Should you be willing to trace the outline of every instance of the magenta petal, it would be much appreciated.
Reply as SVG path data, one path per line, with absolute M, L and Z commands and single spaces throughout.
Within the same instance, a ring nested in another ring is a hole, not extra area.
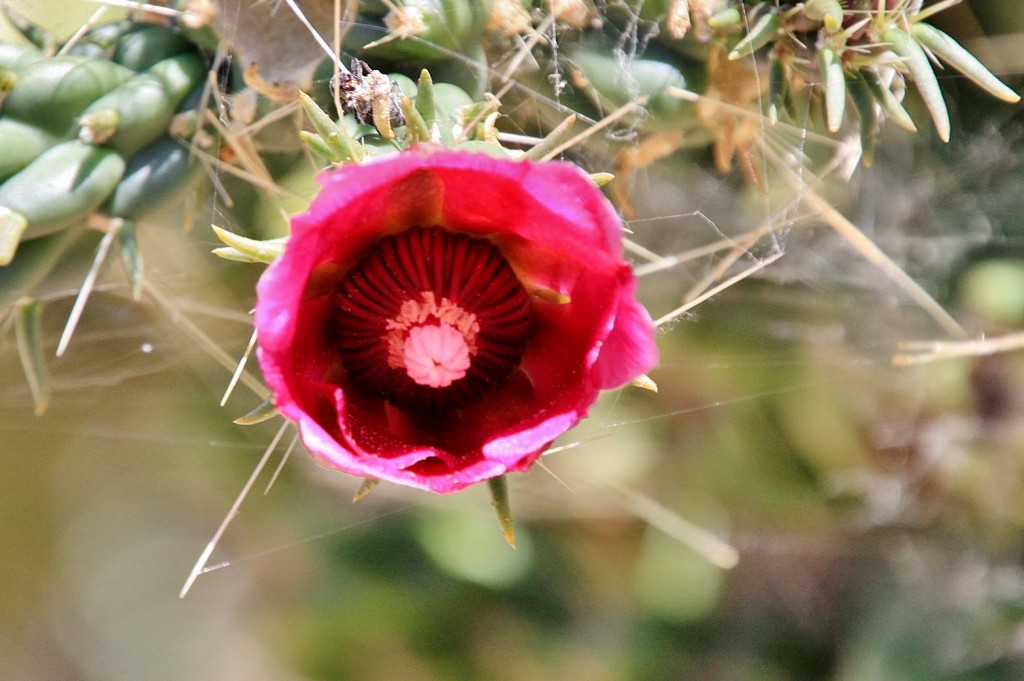
M 633 297 L 633 285 L 628 285 L 621 289 L 612 329 L 601 346 L 593 370 L 597 387 L 603 390 L 621 387 L 648 371 L 656 365 L 658 360 L 657 348 L 651 340 L 656 330 L 648 313 Z
M 318 464 L 356 476 L 385 480 L 447 494 L 506 473 L 528 469 L 553 440 L 585 416 L 601 390 L 622 386 L 651 368 L 657 360 L 653 323 L 634 297 L 635 280 L 622 255 L 622 227 L 613 208 L 582 171 L 570 164 L 515 162 L 421 145 L 399 154 L 321 174 L 322 189 L 307 213 L 294 218 L 291 238 L 284 254 L 264 272 L 257 289 L 256 321 L 261 366 L 281 414 L 298 423 L 304 445 Z M 430 335 L 457 338 L 474 352 L 464 380 L 482 381 L 441 402 L 428 399 L 390 405 L 384 385 L 392 372 L 403 372 L 402 334 L 417 324 L 456 324 L 461 324 Z M 437 234 L 437 228 L 471 236 L 436 241 L 462 253 L 423 251 L 431 263 L 390 260 L 394 266 L 370 268 L 376 281 L 367 281 L 354 266 L 394 235 Z M 459 265 L 463 283 L 447 289 L 448 257 L 485 268 L 498 256 L 512 269 L 506 280 L 528 292 L 555 292 L 566 300 L 560 303 L 547 294 L 520 298 L 530 313 L 505 314 L 506 294 L 488 295 L 488 282 L 498 281 L 481 269 Z M 363 301 L 347 310 L 345 338 L 337 336 L 339 294 Z M 422 290 L 436 285 L 466 298 L 442 303 L 441 288 L 427 301 Z M 502 255 L 471 260 L 483 239 Z M 427 412 L 411 404 L 432 405 Z

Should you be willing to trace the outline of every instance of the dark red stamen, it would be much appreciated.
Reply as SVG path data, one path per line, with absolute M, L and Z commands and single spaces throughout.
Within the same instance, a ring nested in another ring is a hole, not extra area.
M 509 376 L 521 360 L 530 323 L 530 298 L 497 247 L 487 240 L 436 228 L 417 228 L 381 240 L 341 281 L 337 288 L 336 343 L 343 364 L 353 384 L 405 410 L 443 410 L 460 407 L 474 400 Z

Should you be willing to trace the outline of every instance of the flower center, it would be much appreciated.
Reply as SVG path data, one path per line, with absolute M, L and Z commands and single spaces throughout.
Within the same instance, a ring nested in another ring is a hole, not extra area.
M 444 410 L 465 406 L 505 380 L 520 363 L 530 323 L 530 298 L 497 247 L 485 240 L 436 228 L 416 228 L 382 240 L 347 273 L 336 288 L 335 338 L 342 363 L 353 384 L 405 410 Z
M 420 326 L 410 329 L 405 345 L 403 354 L 404 366 L 409 377 L 418 384 L 438 388 L 446 387 L 456 380 L 463 378 L 471 365 L 469 347 L 464 336 L 447 324 Z

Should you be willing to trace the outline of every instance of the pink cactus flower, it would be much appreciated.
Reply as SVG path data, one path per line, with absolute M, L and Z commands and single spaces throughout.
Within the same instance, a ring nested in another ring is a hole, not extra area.
M 652 320 L 634 297 L 635 279 L 622 254 L 622 226 L 613 208 L 584 173 L 569 163 L 501 160 L 491 156 L 422 145 L 395 155 L 322 173 L 322 189 L 307 213 L 295 217 L 285 253 L 260 278 L 256 311 L 260 363 L 280 413 L 297 423 L 306 448 L 320 465 L 356 476 L 384 480 L 446 494 L 506 473 L 527 470 L 555 438 L 585 417 L 601 390 L 619 388 L 650 369 L 657 361 Z

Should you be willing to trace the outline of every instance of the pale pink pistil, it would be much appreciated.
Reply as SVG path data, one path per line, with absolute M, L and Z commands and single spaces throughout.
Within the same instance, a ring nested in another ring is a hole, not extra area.
M 416 383 L 434 388 L 443 388 L 464 377 L 471 364 L 469 347 L 463 335 L 453 327 L 443 323 L 439 325 L 416 326 L 410 329 L 404 345 L 404 367 L 409 377 Z

